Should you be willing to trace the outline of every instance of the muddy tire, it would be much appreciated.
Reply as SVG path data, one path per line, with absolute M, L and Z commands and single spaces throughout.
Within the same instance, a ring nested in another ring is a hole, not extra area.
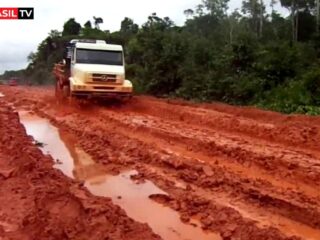
M 55 97 L 57 101 L 57 103 L 61 103 L 63 101 L 62 90 L 60 87 L 59 83 L 57 80 L 55 87 Z
M 65 99 L 69 98 L 71 94 L 70 91 L 70 85 L 64 85 L 62 89 L 63 98 Z
M 131 95 L 132 96 L 122 97 L 120 100 L 120 102 L 123 104 L 129 103 L 132 99 L 134 97 Z

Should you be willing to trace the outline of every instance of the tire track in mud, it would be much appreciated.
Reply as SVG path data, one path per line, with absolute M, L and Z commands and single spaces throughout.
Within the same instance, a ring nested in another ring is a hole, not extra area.
M 174 120 L 198 126 L 201 125 L 208 128 L 215 129 L 221 132 L 227 132 L 250 136 L 258 139 L 262 138 L 273 142 L 280 143 L 296 147 L 303 145 L 303 151 L 307 147 L 319 152 L 318 146 L 318 142 L 320 138 L 320 118 L 303 116 L 288 116 L 273 112 L 258 110 L 259 109 L 235 107 L 223 104 L 212 104 L 208 106 L 208 104 L 197 105 L 176 103 L 172 101 L 165 102 L 145 97 L 137 100 L 132 105 L 124 106 L 124 110 L 130 112 L 135 112 L 159 117 L 163 119 Z
M 142 131 L 147 132 L 158 138 L 162 138 L 169 141 L 187 146 L 188 150 L 195 152 L 201 151 L 212 157 L 224 157 L 230 159 L 248 167 L 254 164 L 269 171 L 273 171 L 283 177 L 289 177 L 293 174 L 295 180 L 299 174 L 303 181 L 314 183 L 320 179 L 320 161 L 312 154 L 290 149 L 285 149 L 281 146 L 269 143 L 265 141 L 258 141 L 254 139 L 246 137 L 241 137 L 223 134 L 207 129 L 192 128 L 184 123 L 174 122 L 167 123 L 162 120 L 151 117 L 139 116 L 132 114 L 120 115 L 110 111 L 106 116 L 109 120 L 114 122 L 117 126 L 122 125 L 125 129 L 129 129 L 133 128 Z M 290 171 L 282 171 L 290 169 Z
M 152 146 L 147 145 L 142 142 L 138 143 L 130 142 L 125 143 L 127 136 L 112 136 L 112 141 L 110 141 L 110 136 L 115 135 L 113 132 L 108 132 L 108 129 L 103 129 L 104 134 L 109 136 L 104 139 L 103 134 L 100 133 L 98 129 L 93 128 L 89 130 L 82 130 L 77 132 L 76 127 L 79 123 L 79 121 L 77 124 L 68 122 L 64 122 L 69 129 L 72 124 L 76 124 L 71 129 L 73 129 L 73 133 L 83 138 L 90 139 L 90 142 L 98 143 L 95 147 L 88 145 L 87 146 L 88 142 L 80 143 L 85 150 L 90 153 L 98 159 L 107 157 L 107 155 L 104 155 L 106 146 L 102 148 L 99 142 L 103 142 L 105 143 L 109 141 L 109 148 L 111 144 L 113 149 L 109 150 L 113 158 L 116 155 L 112 152 L 116 152 L 120 146 L 134 146 L 133 149 L 129 148 L 129 149 L 124 148 L 123 150 L 126 152 L 135 151 L 129 154 L 125 159 L 115 159 L 111 160 L 111 163 L 120 162 L 118 164 L 122 166 L 129 166 L 135 164 L 135 160 L 141 162 L 141 160 L 146 161 L 147 164 L 150 164 L 148 159 L 155 159 L 153 164 L 164 162 L 165 166 L 162 166 L 163 168 L 167 165 L 171 166 L 172 170 L 175 171 L 178 169 L 183 170 L 184 168 L 188 169 L 180 177 L 179 179 L 187 182 L 199 180 L 191 177 L 193 172 L 197 172 L 204 167 L 199 164 L 192 172 L 192 166 L 194 162 L 190 163 L 184 167 L 180 166 L 181 162 L 173 160 L 169 158 L 165 158 L 165 152 L 162 152 L 159 159 L 158 153 L 152 152 L 150 153 L 140 152 L 136 150 L 136 147 L 140 145 L 145 149 L 152 149 Z M 93 126 L 94 124 L 90 123 L 88 120 L 84 120 L 84 123 L 79 125 Z M 315 221 L 316 216 L 309 217 L 305 217 L 304 220 L 311 220 Z M 214 182 L 217 179 L 213 179 L 213 184 L 225 185 L 224 180 L 220 183 Z M 212 182 L 204 182 L 210 188 L 212 187 Z M 236 186 L 231 184 L 231 188 L 234 189 Z M 247 239 L 256 239 L 251 236 Z M 220 169 L 219 173 L 220 172 L 226 169 Z M 147 173 L 145 177 L 150 177 Z M 239 191 L 244 192 L 241 188 Z M 118 128 L 116 131 L 118 134 Z M 121 138 L 123 142 L 120 142 Z M 222 190 L 226 191 L 226 189 L 222 189 Z M 272 202 L 268 203 L 272 205 Z M 77 119 L 81 118 L 79 116 Z M 101 126 L 98 128 L 101 129 Z M 207 179 L 204 180 L 208 181 Z M 181 197 L 177 198 L 180 199 Z
M 219 127 L 213 124 L 223 122 L 226 118 L 222 111 L 216 114 L 216 119 L 209 124 L 204 124 L 203 115 L 199 117 L 188 112 L 190 108 L 199 112 L 209 112 L 208 118 L 217 111 L 176 104 L 171 104 L 146 98 L 146 102 L 139 103 L 145 99 L 140 99 L 131 106 L 111 107 L 96 107 L 86 110 L 76 109 L 72 106 L 54 106 L 54 100 L 43 93 L 36 99 L 28 93 L 22 91 L 17 94 L 25 100 L 16 100 L 16 105 L 23 105 L 52 120 L 56 126 L 66 129 L 78 138 L 79 144 L 98 161 L 104 164 L 115 164 L 121 167 L 135 166 L 142 176 L 136 176 L 142 179 L 150 179 L 169 193 L 171 197 L 153 196 L 154 200 L 159 201 L 179 211 L 185 221 L 192 217 L 199 218 L 203 228 L 219 232 L 224 239 L 288 239 L 291 235 L 305 239 L 317 239 L 320 234 L 320 203 L 317 183 L 319 179 L 319 156 L 313 144 L 318 134 L 308 133 L 305 148 L 301 146 L 304 140 L 290 141 L 279 133 L 277 140 L 273 141 L 270 137 L 255 133 L 266 128 L 276 136 L 273 130 L 277 125 L 269 119 L 241 119 L 242 123 L 231 129 L 226 129 L 236 116 L 227 113 L 230 119 Z M 174 186 L 177 181 L 182 182 L 186 189 Z M 5 93 L 13 102 L 12 90 Z M 189 116 L 181 118 L 180 111 Z M 312 120 L 307 127 L 314 128 Z M 148 107 L 149 101 L 155 104 Z M 244 123 L 249 125 L 243 130 Z M 37 96 L 37 90 L 31 91 Z M 174 107 L 178 113 L 174 115 Z M 293 133 L 301 136 L 301 132 Z M 297 227 L 300 231 L 292 231 Z M 45 102 L 42 97 L 50 101 Z M 151 169 L 158 169 L 155 173 Z

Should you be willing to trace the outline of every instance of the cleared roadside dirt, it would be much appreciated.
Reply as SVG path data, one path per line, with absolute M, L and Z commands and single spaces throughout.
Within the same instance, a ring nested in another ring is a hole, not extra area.
M 226 240 L 303 239 L 320 240 L 320 117 L 290 116 L 249 108 L 241 108 L 220 104 L 193 104 L 182 102 L 161 100 L 148 97 L 137 97 L 125 105 L 109 104 L 79 107 L 75 104 L 56 104 L 52 89 L 13 87 L 0 87 L 0 91 L 6 96 L 0 99 L 1 113 L 1 150 L 4 169 L 30 162 L 33 166 L 17 172 L 17 181 L 30 176 L 32 184 L 40 184 L 39 189 L 50 189 L 49 194 L 44 190 L 34 199 L 34 193 L 27 187 L 30 183 L 23 181 L 25 194 L 31 198 L 26 204 L 38 204 L 25 211 L 24 201 L 18 201 L 22 206 L 14 212 L 9 211 L 8 216 L 16 213 L 27 214 L 34 211 L 39 218 L 34 218 L 34 225 L 27 221 L 31 234 L 34 226 L 49 226 L 51 233 L 68 227 L 68 220 L 66 225 L 59 220 L 64 214 L 54 215 L 50 224 L 41 222 L 43 214 L 50 214 L 50 210 L 43 211 L 45 199 L 63 199 L 72 194 L 75 203 L 69 203 L 73 213 L 70 218 L 70 224 L 74 227 L 74 217 L 81 223 L 76 225 L 81 229 L 84 239 L 95 230 L 96 225 L 85 228 L 80 228 L 95 217 L 106 224 L 98 224 L 102 233 L 109 232 L 110 222 L 118 235 L 109 239 L 158 239 L 147 226 L 132 221 L 106 198 L 97 198 L 89 194 L 85 200 L 77 196 L 78 191 L 86 192 L 79 184 L 62 175 L 58 170 L 52 169 L 51 159 L 42 155 L 32 144 L 19 124 L 18 117 L 6 105 L 11 103 L 16 107 L 31 111 L 50 120 L 55 126 L 67 132 L 76 139 L 76 143 L 97 162 L 104 165 L 112 172 L 119 172 L 126 169 L 134 169 L 139 172 L 133 179 L 139 181 L 150 180 L 169 195 L 153 194 L 149 198 L 179 212 L 182 220 L 187 223 L 192 223 L 194 219 L 198 220 L 201 227 L 207 231 L 216 233 Z M 0 178 L 0 190 L 11 197 L 11 190 L 4 187 L 16 178 L 12 176 Z M 95 201 L 94 212 L 100 216 L 93 216 L 85 208 L 85 201 Z M 21 150 L 28 147 L 31 157 L 24 159 Z M 59 201 L 51 201 L 53 209 L 59 208 Z M 0 202 L 8 201 L 6 195 L 1 194 Z M 107 205 L 109 213 L 103 212 Z M 51 174 L 41 174 L 43 170 Z M 72 233 L 78 233 L 76 229 L 72 229 Z M 0 214 L 0 227 L 3 220 Z M 111 216 L 102 218 L 103 214 Z

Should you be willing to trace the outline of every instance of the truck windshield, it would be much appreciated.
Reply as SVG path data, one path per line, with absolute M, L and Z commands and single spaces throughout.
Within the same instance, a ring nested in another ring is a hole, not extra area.
M 104 51 L 100 50 L 82 49 L 77 49 L 76 56 L 76 62 L 78 63 L 93 64 L 114 65 L 118 65 L 122 66 L 123 65 L 123 61 L 122 52 L 120 51 Z

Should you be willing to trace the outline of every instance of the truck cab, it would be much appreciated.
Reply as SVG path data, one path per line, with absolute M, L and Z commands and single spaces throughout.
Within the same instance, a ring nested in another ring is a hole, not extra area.
M 69 95 L 79 97 L 119 97 L 123 98 L 132 96 L 133 88 L 132 83 L 128 80 L 125 79 L 125 64 L 123 51 L 123 47 L 119 45 L 108 44 L 104 41 L 100 40 L 78 40 L 76 39 L 71 41 L 68 47 L 63 69 L 56 69 L 60 66 L 56 66 L 54 72 L 58 83 L 57 86 Z M 61 72 L 66 77 L 61 79 Z

